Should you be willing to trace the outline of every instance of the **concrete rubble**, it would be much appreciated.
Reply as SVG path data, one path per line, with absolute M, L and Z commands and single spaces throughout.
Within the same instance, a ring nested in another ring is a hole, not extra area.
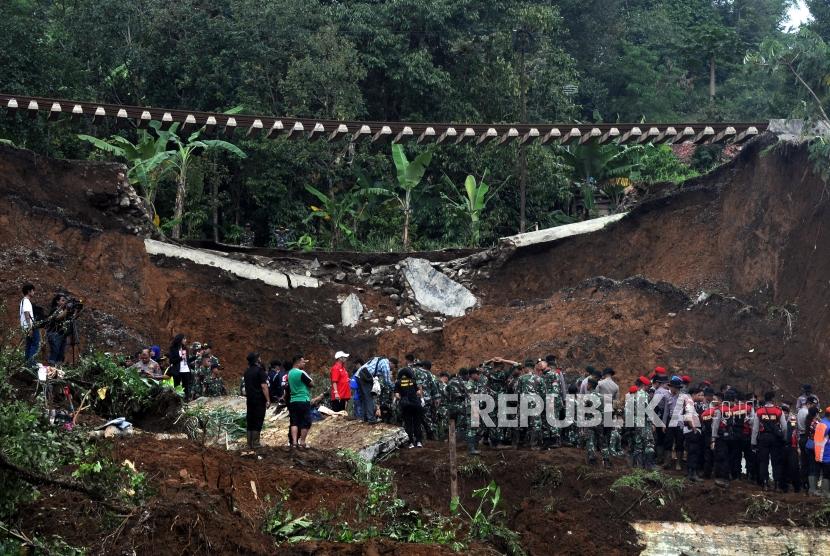
M 356 294 L 352 293 L 347 296 L 341 304 L 341 324 L 346 327 L 353 327 L 357 325 L 364 310 L 364 308 Z
M 401 264 L 406 283 L 418 305 L 426 310 L 453 317 L 459 317 L 464 315 L 466 311 L 476 305 L 477 299 L 468 289 L 432 267 L 431 263 L 427 259 L 407 258 Z

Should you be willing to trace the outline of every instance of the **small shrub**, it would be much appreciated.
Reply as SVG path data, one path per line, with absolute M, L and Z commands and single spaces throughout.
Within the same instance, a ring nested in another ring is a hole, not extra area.
M 484 478 L 489 478 L 491 475 L 491 470 L 481 458 L 470 458 L 463 464 L 458 466 L 458 472 L 462 477 L 469 478 L 477 477 Z
M 772 513 L 776 513 L 780 507 L 778 503 L 765 497 L 762 495 L 752 495 L 745 512 L 746 517 L 753 520 L 760 520 Z
M 563 474 L 561 470 L 553 465 L 543 464 L 537 468 L 535 473 L 530 477 L 531 483 L 534 487 L 546 487 L 557 488 L 563 484 Z

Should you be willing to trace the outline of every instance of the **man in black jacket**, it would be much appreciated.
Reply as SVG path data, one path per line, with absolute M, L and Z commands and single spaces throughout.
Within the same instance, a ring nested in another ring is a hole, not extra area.
M 248 367 L 244 375 L 247 411 L 246 416 L 246 424 L 248 448 L 252 450 L 260 447 L 260 437 L 266 410 L 270 407 L 271 401 L 267 374 L 261 363 L 260 354 L 253 352 L 247 355 Z

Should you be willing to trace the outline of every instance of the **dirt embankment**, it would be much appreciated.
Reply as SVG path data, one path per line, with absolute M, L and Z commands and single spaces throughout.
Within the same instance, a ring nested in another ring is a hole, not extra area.
M 452 369 L 497 355 L 517 358 L 555 353 L 567 368 L 578 369 L 589 364 L 614 367 L 626 380 L 661 364 L 687 375 L 754 386 L 756 392 L 773 385 L 788 395 L 796 394 L 803 382 L 812 382 L 822 390 L 830 389 L 830 309 L 830 257 L 825 256 L 830 235 L 830 191 L 812 169 L 806 147 L 775 145 L 772 136 L 748 144 L 736 160 L 711 174 L 675 187 L 663 187 L 619 222 L 599 232 L 519 249 L 487 280 L 477 284 L 484 307 L 448 324 L 440 335 L 414 337 L 403 330 L 381 339 L 382 350 L 391 353 L 414 349 Z M 702 291 L 713 296 L 701 303 L 695 303 Z M 622 283 L 598 280 L 603 276 Z
M 37 288 L 36 303 L 48 309 L 53 292 L 63 288 L 85 301 L 85 309 L 79 320 L 82 351 L 90 347 L 125 354 L 144 345 L 159 344 L 164 351 L 175 333 L 186 333 L 191 341 L 210 341 L 226 367 L 225 375 L 238 376 L 245 368 L 245 355 L 252 350 L 261 351 L 265 360 L 272 356 L 287 357 L 303 351 L 311 356 L 313 367 L 329 365 L 333 352 L 345 345 L 343 329 L 331 330 L 323 325 L 340 325 L 340 309 L 336 298 L 340 287 L 328 284 L 318 289 L 299 288 L 288 290 L 267 286 L 261 282 L 243 280 L 220 270 L 170 258 L 148 256 L 142 238 L 153 234 L 138 197 L 124 181 L 124 167 L 118 164 L 52 160 L 24 151 L 0 146 L 0 298 L 6 305 L 5 319 L 14 324 L 21 285 L 30 280 Z M 355 349 L 375 343 L 373 337 L 363 342 L 352 339 L 347 343 Z
M 459 494 L 466 508 L 475 510 L 481 500 L 472 493 L 494 479 L 501 488 L 503 516 L 509 527 L 520 534 L 522 546 L 530 556 L 554 554 L 571 555 L 601 554 L 609 556 L 636 555 L 642 550 L 630 521 L 692 522 L 717 525 L 760 524 L 782 526 L 811 526 L 811 515 L 823 505 L 820 499 L 799 494 L 768 493 L 762 496 L 755 484 L 742 481 L 733 482 L 727 495 L 711 481 L 695 484 L 681 481 L 681 473 L 670 472 L 666 475 L 682 484 L 682 490 L 672 491 L 657 483 L 646 483 L 645 491 L 624 487 L 611 490 L 616 480 L 631 473 L 631 469 L 619 459 L 614 458 L 615 467 L 609 470 L 585 465 L 585 451 L 573 448 L 564 448 L 545 452 L 501 450 L 484 450 L 480 457 L 459 456 Z M 445 443 L 431 443 L 423 450 L 401 452 L 384 463 L 396 472 L 399 496 L 412 505 L 446 513 L 449 499 L 449 468 Z M 757 506 L 764 496 L 774 503 L 760 514 Z M 648 494 L 656 495 L 646 500 Z

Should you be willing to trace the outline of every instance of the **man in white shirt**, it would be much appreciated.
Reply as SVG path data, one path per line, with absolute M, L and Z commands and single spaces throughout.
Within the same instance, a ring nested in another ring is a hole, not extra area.
M 40 347 L 40 332 L 35 323 L 33 306 L 32 301 L 35 291 L 35 287 L 30 283 L 25 283 L 22 288 L 23 298 L 20 303 L 19 311 L 20 323 L 22 329 L 26 337 L 25 353 L 25 357 L 28 364 L 32 364 L 35 356 L 38 352 Z

